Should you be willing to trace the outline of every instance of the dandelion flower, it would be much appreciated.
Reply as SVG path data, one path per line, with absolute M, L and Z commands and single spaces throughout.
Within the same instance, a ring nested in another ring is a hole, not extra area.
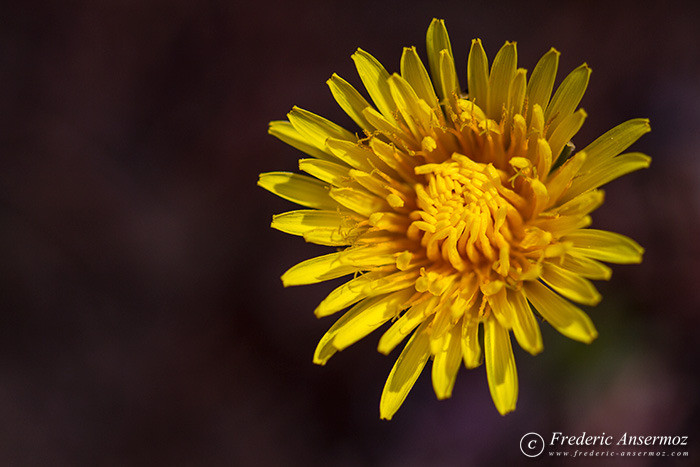
M 538 316 L 569 338 L 589 344 L 598 334 L 588 315 L 571 302 L 594 306 L 602 298 L 590 280 L 611 278 L 608 263 L 640 263 L 643 250 L 635 241 L 616 233 L 590 228 L 592 211 L 603 203 L 602 185 L 625 174 L 649 166 L 650 157 L 637 152 L 620 154 L 651 128 L 647 119 L 635 119 L 622 123 L 574 154 L 572 140 L 588 114 L 577 107 L 587 87 L 591 71 L 585 63 L 566 76 L 552 95 L 560 53 L 553 48 L 539 60 L 528 79 L 527 70 L 517 67 L 516 42 L 505 42 L 490 66 L 479 38 L 472 41 L 467 68 L 467 93 L 462 91 L 444 21 L 434 19 L 427 32 L 428 70 L 413 47 L 403 49 L 399 74 L 391 74 L 369 53 L 361 49 L 351 56 L 372 103 L 346 81 L 334 74 L 327 82 L 336 101 L 362 130 L 354 133 L 308 111 L 294 107 L 285 121 L 272 121 L 268 132 L 310 156 L 299 161 L 299 168 L 309 176 L 281 171 L 261 174 L 258 185 L 305 208 L 273 216 L 272 227 L 317 244 L 336 247 L 334 252 L 298 263 L 281 276 L 284 286 L 311 284 L 352 274 L 349 280 L 332 291 L 317 307 L 314 314 L 322 318 L 349 308 L 320 340 L 312 360 L 322 366 L 334 355 L 391 321 L 377 347 L 385 355 L 408 339 L 388 377 L 380 401 L 380 418 L 391 419 L 430 359 L 433 388 L 439 399 L 450 398 L 461 362 L 470 370 L 485 361 L 487 381 L 496 409 L 503 415 L 515 409 L 519 386 L 511 338 L 533 356 L 543 350 Z

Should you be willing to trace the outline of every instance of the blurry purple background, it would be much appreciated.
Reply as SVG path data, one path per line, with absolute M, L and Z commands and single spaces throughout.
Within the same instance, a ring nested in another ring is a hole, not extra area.
M 471 2 L 293 2 L 99 1 L 3 4 L 0 32 L 0 465 L 493 465 L 525 461 L 517 445 L 526 432 L 690 435 L 690 462 L 700 463 L 700 338 L 700 117 L 700 13 L 689 3 L 643 8 L 636 2 Z M 402 47 L 415 44 L 425 58 L 424 32 L 433 16 L 446 18 L 463 87 L 469 40 L 480 36 L 491 59 L 505 40 L 518 40 L 519 65 L 530 70 L 551 45 L 562 51 L 559 79 L 585 60 L 594 70 L 583 105 L 590 117 L 574 141 L 580 149 L 612 126 L 632 117 L 650 117 L 653 130 L 631 148 L 653 156 L 652 167 L 610 184 L 605 205 L 594 214 L 594 226 L 630 235 L 647 248 L 643 264 L 615 267 L 612 281 L 599 284 L 605 300 L 589 312 L 601 336 L 590 346 L 576 343 L 543 326 L 545 352 L 536 358 L 516 349 L 521 389 L 517 412 L 501 418 L 490 400 L 484 368 L 460 372 L 452 399 L 437 402 L 426 370 L 392 423 L 378 420 L 380 391 L 398 353 L 385 357 L 375 351 L 379 332 L 334 357 L 324 368 L 312 364 L 313 349 L 333 319 L 316 320 L 312 309 L 336 284 L 284 289 L 278 277 L 287 267 L 327 249 L 269 229 L 270 216 L 295 207 L 254 186 L 260 171 L 295 170 L 300 153 L 267 135 L 267 123 L 299 105 L 355 129 L 333 100 L 324 82 L 334 71 L 359 86 L 350 55 L 359 46 L 371 52 L 391 71 L 397 71 Z M 655 465 L 652 459 L 637 459 L 623 465 Z

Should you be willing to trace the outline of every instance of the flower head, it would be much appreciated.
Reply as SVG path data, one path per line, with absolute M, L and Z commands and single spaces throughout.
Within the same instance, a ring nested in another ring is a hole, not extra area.
M 588 115 L 577 107 L 589 82 L 590 70 L 585 63 L 571 72 L 552 95 L 560 53 L 552 49 L 539 60 L 529 78 L 525 69 L 518 68 L 516 43 L 505 42 L 490 66 L 480 40 L 472 40 L 467 69 L 467 94 L 460 85 L 444 21 L 432 20 L 426 37 L 430 76 L 414 47 L 403 49 L 400 74 L 390 75 L 376 59 L 360 48 L 352 57 L 373 105 L 346 81 L 334 74 L 327 82 L 337 102 L 362 130 L 355 134 L 317 115 L 295 107 L 288 115 L 289 121 L 272 121 L 269 132 L 311 157 L 299 160 L 299 168 L 311 176 L 282 172 L 262 173 L 259 186 L 307 208 L 273 216 L 272 227 L 314 243 L 336 247 L 338 251 L 301 262 L 282 275 L 284 286 L 310 284 L 352 274 L 353 278 L 331 292 L 314 311 L 321 318 L 350 307 L 322 338 L 315 352 L 314 363 L 325 364 L 331 357 L 391 320 L 379 343 L 379 351 L 387 354 L 408 337 L 386 383 L 380 400 L 380 417 L 390 419 L 404 400 L 428 360 L 432 359 L 432 381 L 438 399 L 451 396 L 459 367 L 476 368 L 484 359 L 490 392 L 500 414 L 514 410 L 519 388 L 510 334 L 526 352 L 537 355 L 543 348 L 537 315 L 571 339 L 589 343 L 598 335 L 589 317 L 572 302 L 595 306 L 601 298 L 590 279 L 609 279 L 611 270 L 601 262 L 640 263 L 643 249 L 631 239 L 615 233 L 590 229 L 590 213 L 604 202 L 600 186 L 620 176 L 649 165 L 650 157 L 639 153 L 620 154 L 649 129 L 648 119 L 636 119 L 620 124 L 572 156 L 572 140 Z

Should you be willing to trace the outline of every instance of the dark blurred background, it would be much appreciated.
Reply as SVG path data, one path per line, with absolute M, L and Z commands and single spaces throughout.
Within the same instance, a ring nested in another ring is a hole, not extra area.
M 700 463 L 699 417 L 700 231 L 700 56 L 699 11 L 690 2 L 643 7 L 640 2 L 441 1 L 241 2 L 96 0 L 92 1 L 2 3 L 0 19 L 0 465 L 312 465 L 467 466 L 525 462 L 517 444 L 527 431 L 690 436 L 688 463 Z M 610 184 L 606 204 L 594 215 L 594 226 L 630 235 L 647 248 L 643 265 L 615 267 L 611 282 L 599 284 L 605 301 L 589 311 L 601 335 L 590 347 L 571 341 L 544 326 L 545 352 L 536 358 L 516 349 L 521 389 L 517 412 L 502 418 L 492 405 L 483 368 L 460 372 L 452 400 L 436 401 L 426 370 L 392 423 L 378 420 L 379 393 L 399 351 L 386 358 L 375 351 L 379 332 L 334 357 L 325 368 L 312 365 L 312 350 L 334 319 L 316 320 L 312 309 L 337 283 L 284 289 L 278 277 L 288 267 L 326 249 L 269 229 L 270 216 L 295 207 L 255 186 L 258 172 L 295 169 L 300 153 L 267 135 L 267 123 L 299 105 L 355 129 L 333 100 L 324 82 L 334 71 L 359 86 L 350 55 L 359 46 L 373 53 L 391 71 L 397 71 L 402 47 L 415 44 L 425 58 L 424 34 L 432 17 L 446 18 L 463 87 L 469 40 L 480 36 L 491 59 L 505 40 L 518 40 L 520 66 L 530 69 L 551 45 L 562 51 L 559 79 L 585 60 L 594 71 L 582 105 L 590 116 L 575 142 L 580 149 L 609 128 L 631 117 L 650 117 L 653 130 L 632 148 L 653 155 L 652 167 Z M 623 465 L 658 465 L 658 460 L 638 458 Z

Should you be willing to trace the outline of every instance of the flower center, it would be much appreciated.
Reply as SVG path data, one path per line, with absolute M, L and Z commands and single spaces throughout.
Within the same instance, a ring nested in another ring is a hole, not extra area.
M 475 162 L 460 154 L 454 154 L 449 160 L 438 164 L 426 164 L 416 168 L 416 173 L 424 175 L 427 183 L 415 185 L 418 209 L 411 213 L 411 222 L 407 234 L 410 239 L 420 240 L 429 259 L 435 262 L 448 261 L 456 271 L 465 272 L 476 270 L 488 277 L 492 270 L 503 276 L 507 276 L 511 266 L 512 245 L 524 237 L 522 209 L 526 206 L 524 198 L 506 186 L 509 176 L 504 171 L 496 169 L 493 165 Z

